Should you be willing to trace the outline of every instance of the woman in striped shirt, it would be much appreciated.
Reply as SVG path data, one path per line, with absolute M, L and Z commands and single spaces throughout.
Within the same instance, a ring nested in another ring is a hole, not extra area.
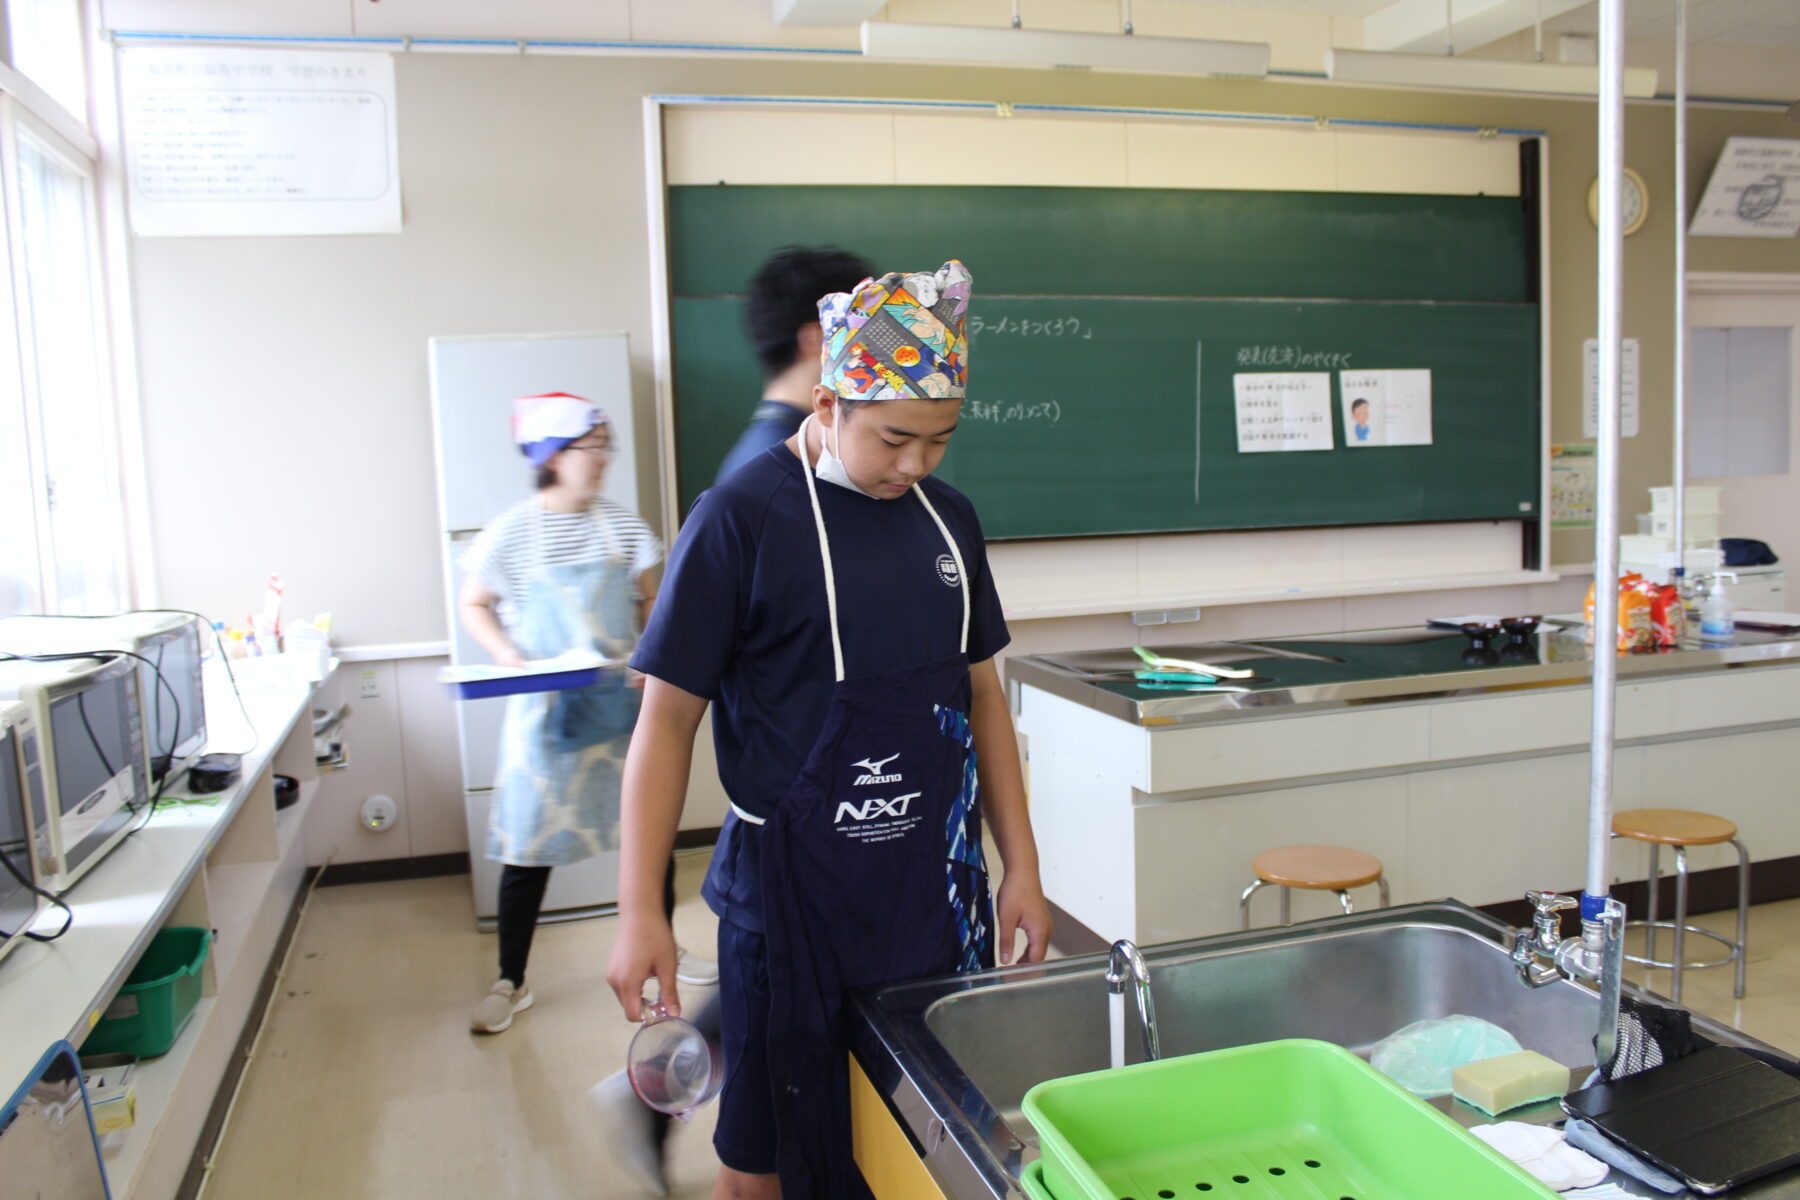
M 615 663 L 628 660 L 654 599 L 664 548 L 640 516 L 598 494 L 615 449 L 606 415 L 585 399 L 559 393 L 515 401 L 514 438 L 538 472 L 536 494 L 504 511 L 479 534 L 462 562 L 466 575 L 458 601 L 462 624 L 499 664 L 513 666 L 590 646 Z M 618 849 L 620 771 L 641 700 L 641 680 L 622 666 L 603 670 L 600 681 L 588 687 L 513 695 L 508 700 L 485 853 L 503 864 L 498 904 L 499 979 L 471 1014 L 472 1030 L 494 1034 L 510 1027 L 513 1015 L 534 1003 L 524 976 L 530 945 L 552 868 Z

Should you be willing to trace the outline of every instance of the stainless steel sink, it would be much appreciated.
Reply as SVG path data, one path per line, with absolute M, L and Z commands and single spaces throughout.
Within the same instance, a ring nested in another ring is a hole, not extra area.
M 1584 1077 L 1590 1065 L 1598 999 L 1588 988 L 1565 980 L 1533 991 L 1519 984 L 1505 946 L 1510 927 L 1459 903 L 1445 900 L 1293 926 L 1146 948 L 1164 1055 L 1176 1055 L 1290 1037 L 1321 1038 L 1361 1052 L 1411 1021 L 1464 1012 L 1490 1021 Z M 1108 1067 L 1109 1031 L 1103 954 L 1047 964 L 897 985 L 860 995 L 853 1041 L 858 1059 L 911 1134 L 934 1177 L 951 1198 L 1022 1196 L 1015 1177 L 1035 1153 L 1035 1135 L 1021 1113 L 1023 1093 L 1040 1081 Z M 1725 1027 L 1696 1016 L 1695 1027 L 1715 1040 L 1768 1049 Z M 1446 1099 L 1441 1106 L 1471 1123 L 1487 1118 Z M 1139 1042 L 1128 1011 L 1127 1046 L 1135 1057 Z M 1534 1114 L 1545 1121 L 1559 1115 L 1551 1103 Z
M 1294 1037 L 1323 1039 L 1364 1054 L 1377 1042 L 1411 1021 L 1460 1013 L 1481 1017 L 1513 1032 L 1523 1045 L 1573 1067 L 1592 1066 L 1594 993 L 1565 980 L 1534 992 L 1519 985 L 1509 960 L 1475 932 L 1438 925 L 1414 923 L 1318 933 L 1278 944 L 1218 952 L 1168 949 L 1148 955 L 1164 1055 L 1171 1056 Z M 986 1100 L 1023 1142 L 1036 1142 L 1020 1111 L 1025 1090 L 1045 1080 L 1108 1067 L 1108 998 L 1086 969 L 962 991 L 931 1002 L 924 1014 L 926 1026 Z M 1135 1062 L 1140 1050 L 1129 1013 L 1127 1045 Z

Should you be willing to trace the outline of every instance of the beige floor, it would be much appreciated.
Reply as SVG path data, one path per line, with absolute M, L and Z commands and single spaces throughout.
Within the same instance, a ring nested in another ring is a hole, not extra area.
M 220 1151 L 207 1200 L 513 1200 L 620 1200 L 637 1194 L 619 1184 L 585 1095 L 592 1085 L 621 1066 L 635 1026 L 625 1020 L 603 978 L 614 922 L 603 919 L 543 927 L 535 939 L 528 976 L 538 1002 L 504 1034 L 482 1037 L 467 1032 L 468 1010 L 494 981 L 496 940 L 473 929 L 467 876 L 319 889 L 301 929 L 284 982 Z M 671 1138 L 671 1193 L 684 1199 L 708 1196 L 716 1163 L 711 1147 L 712 1116 L 709 1108 Z M 703 850 L 680 860 L 677 936 L 687 947 L 711 948 L 716 925 L 697 894 L 708 853 Z
M 1732 995 L 1734 976 L 1730 967 L 1684 972 L 1683 1004 L 1792 1054 L 1800 1054 L 1800 899 L 1751 907 L 1746 997 L 1736 1001 Z M 1631 966 L 1627 976 L 1666 996 L 1668 990 L 1669 972 Z M 1725 949 L 1709 939 L 1689 937 L 1683 953 L 1689 962 L 1715 958 Z M 1698 917 L 1689 923 L 1735 937 L 1735 913 L 1719 912 Z M 1673 950 L 1667 933 L 1658 933 L 1657 956 L 1667 959 Z M 1633 931 L 1627 941 L 1628 952 L 1643 954 L 1642 931 Z
M 539 1002 L 502 1035 L 476 1038 L 466 1031 L 467 1010 L 492 981 L 495 940 L 472 929 L 466 877 L 322 889 L 316 894 L 206 1192 L 214 1200 L 499 1200 L 621 1200 L 634 1194 L 618 1181 L 584 1094 L 598 1079 L 620 1066 L 634 1027 L 625 1022 L 602 979 L 613 923 L 599 920 L 543 928 L 534 947 L 530 977 Z M 1754 909 L 1751 931 L 1750 995 L 1734 1003 L 1728 970 L 1689 972 L 1686 999 L 1691 1005 L 1788 1050 L 1800 1049 L 1800 900 Z M 707 1197 L 714 1168 L 709 1110 L 671 1140 L 670 1174 L 675 1197 Z M 707 854 L 685 855 L 680 866 L 677 935 L 689 947 L 710 947 L 715 923 L 696 895 Z M 1730 915 L 1714 914 L 1700 923 L 1724 929 Z M 1650 986 L 1661 988 L 1667 973 L 1657 972 Z

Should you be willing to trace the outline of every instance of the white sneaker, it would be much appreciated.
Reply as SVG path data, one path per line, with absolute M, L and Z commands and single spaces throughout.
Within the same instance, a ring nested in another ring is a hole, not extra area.
M 677 970 L 676 977 L 679 983 L 703 987 L 716 985 L 719 980 L 719 971 L 716 963 L 711 960 L 699 957 L 684 949 L 678 948 Z
M 516 989 L 510 981 L 503 979 L 495 983 L 489 993 L 478 1002 L 471 1015 L 471 1028 L 472 1032 L 493 1034 L 505 1031 L 512 1023 L 514 1015 L 531 1007 L 536 1000 L 527 985 Z
M 669 1194 L 661 1147 L 656 1138 L 653 1113 L 636 1095 L 625 1072 L 621 1070 L 603 1080 L 589 1091 L 588 1096 L 599 1118 L 600 1134 L 618 1170 L 645 1196 L 664 1197 Z

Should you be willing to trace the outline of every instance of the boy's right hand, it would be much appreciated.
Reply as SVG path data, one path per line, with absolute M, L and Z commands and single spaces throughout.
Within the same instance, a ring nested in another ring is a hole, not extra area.
M 677 987 L 677 947 L 669 921 L 658 911 L 646 918 L 622 918 L 617 940 L 611 954 L 606 976 L 629 1021 L 641 1021 L 645 985 L 652 977 L 658 981 L 660 1000 L 671 1017 L 681 1015 Z

